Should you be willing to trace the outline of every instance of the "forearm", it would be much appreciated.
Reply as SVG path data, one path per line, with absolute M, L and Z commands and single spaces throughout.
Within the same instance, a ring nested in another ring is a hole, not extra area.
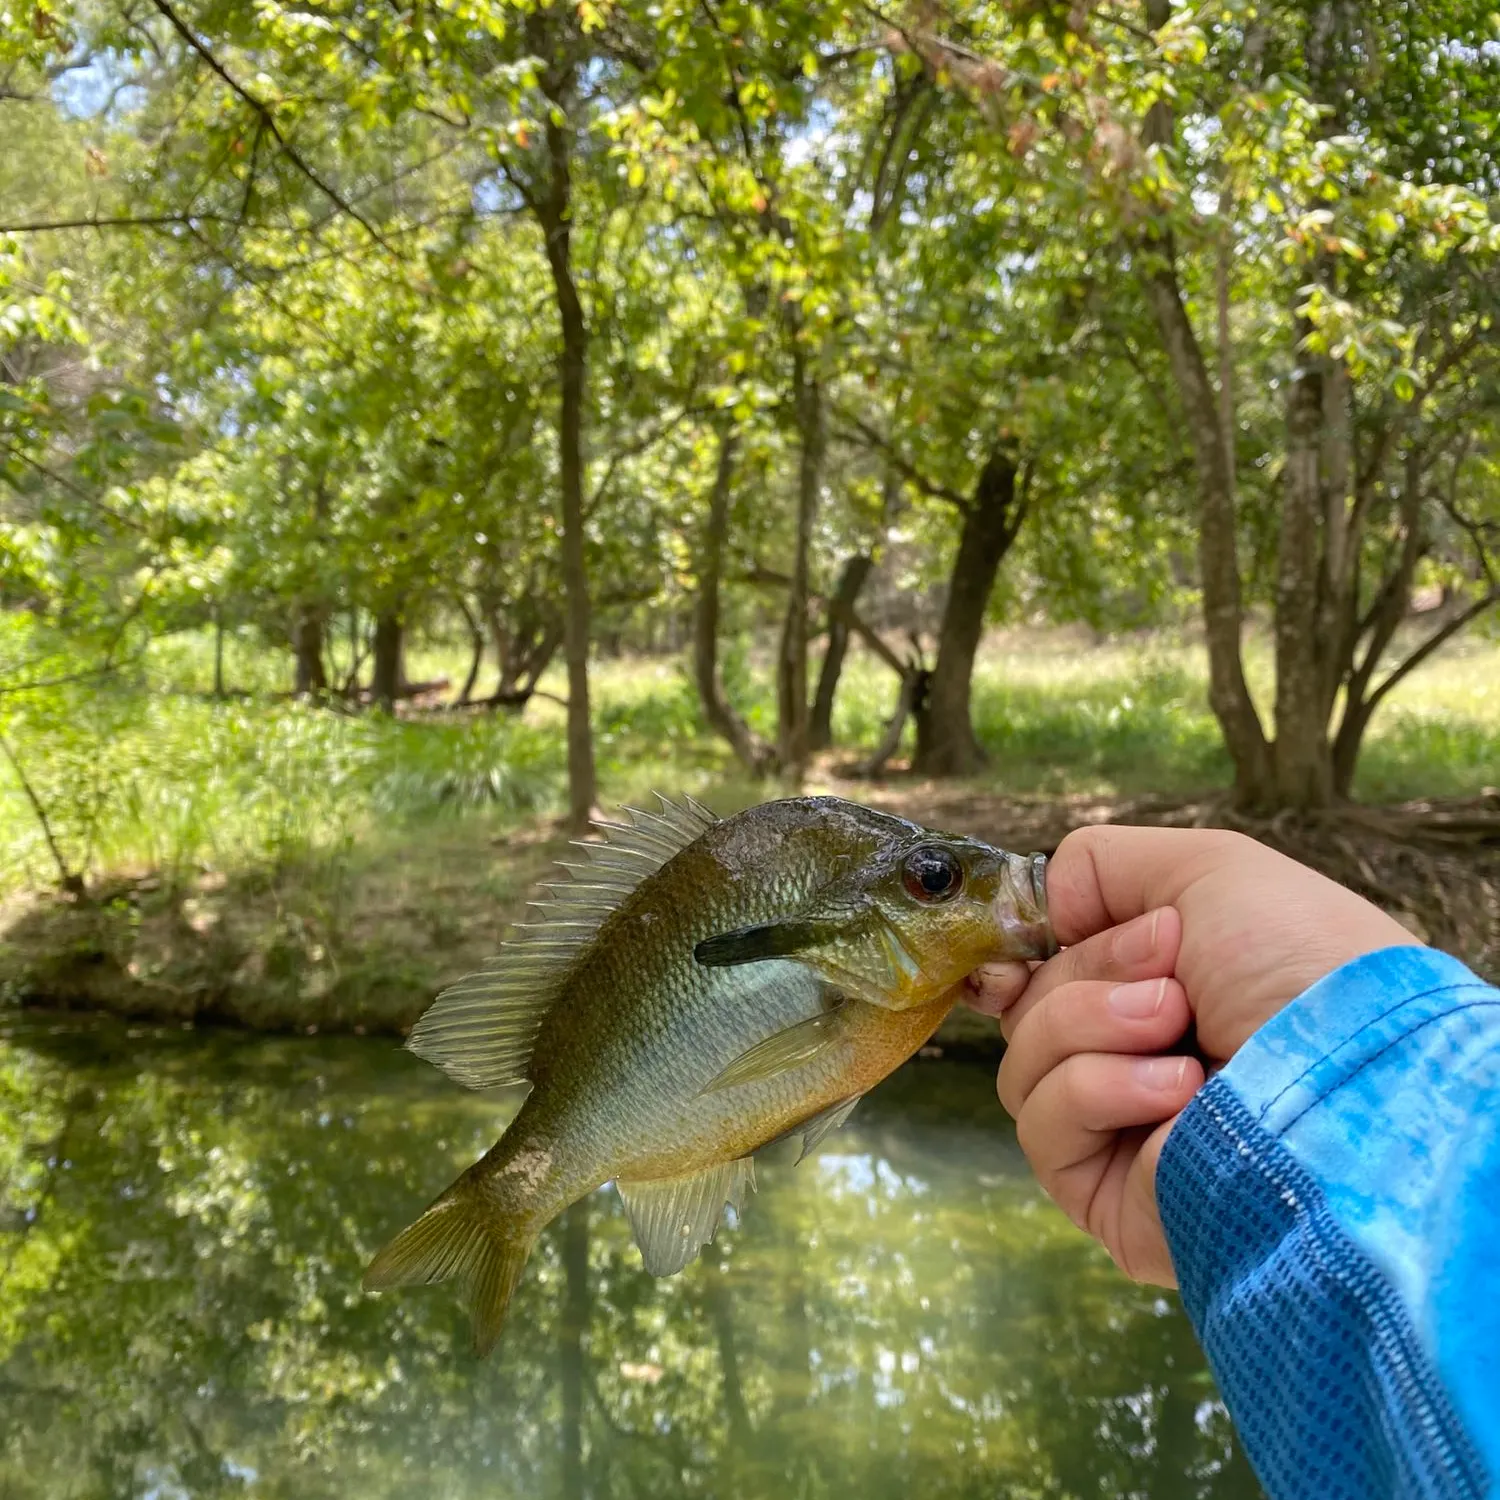
M 1499 1495 L 1500 1455 L 1500 996 L 1454 960 L 1426 949 L 1402 948 L 1360 958 L 1321 981 L 1262 1028 L 1195 1100 L 1170 1134 L 1157 1175 L 1158 1200 L 1182 1294 L 1247 1448 L 1272 1498 Z

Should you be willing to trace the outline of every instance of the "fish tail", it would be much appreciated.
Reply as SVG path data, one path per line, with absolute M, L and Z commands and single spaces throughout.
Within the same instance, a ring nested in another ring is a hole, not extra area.
M 377 1254 L 363 1275 L 362 1286 L 367 1291 L 381 1291 L 404 1286 L 432 1284 L 453 1278 L 459 1280 L 473 1327 L 474 1351 L 481 1357 L 489 1353 L 499 1337 L 511 1298 L 535 1243 L 536 1233 L 523 1218 L 506 1214 L 467 1172 Z

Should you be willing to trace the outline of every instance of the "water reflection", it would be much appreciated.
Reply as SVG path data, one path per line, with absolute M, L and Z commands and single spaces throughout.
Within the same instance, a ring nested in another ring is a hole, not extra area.
M 365 1258 L 495 1135 L 513 1102 L 464 1094 L 387 1043 L 133 1032 L 106 1022 L 11 1021 L 0 1062 L 0 1497 L 362 1496 L 785 1500 L 1076 1496 L 1239 1497 L 1256 1494 L 1176 1303 L 1126 1283 L 1042 1200 L 1024 1170 L 984 1072 L 929 1062 L 904 1070 L 875 1093 L 811 1163 L 769 1162 L 742 1224 L 686 1275 L 660 1283 L 643 1274 L 612 1189 L 596 1195 L 549 1229 L 530 1266 L 497 1355 L 476 1364 L 456 1299 L 443 1289 L 370 1299 L 356 1289 Z

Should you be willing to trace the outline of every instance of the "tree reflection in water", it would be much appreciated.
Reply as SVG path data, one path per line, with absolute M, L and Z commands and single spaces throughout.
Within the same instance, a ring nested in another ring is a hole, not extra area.
M 544 1235 L 496 1355 L 478 1364 L 450 1290 L 366 1298 L 357 1285 L 367 1255 L 498 1134 L 516 1098 L 466 1095 L 388 1043 L 129 1031 L 104 1021 L 28 1018 L 7 1023 L 0 1064 L 0 1500 L 199 1496 L 520 1497 L 569 1500 L 673 1496 L 781 1500 L 1077 1496 L 1238 1497 L 1256 1494 L 1176 1301 L 1128 1284 L 1038 1194 L 983 1071 L 930 1062 L 902 1069 L 809 1164 L 773 1156 L 740 1225 L 684 1276 L 658 1283 L 643 1273 L 612 1190 L 593 1195 Z

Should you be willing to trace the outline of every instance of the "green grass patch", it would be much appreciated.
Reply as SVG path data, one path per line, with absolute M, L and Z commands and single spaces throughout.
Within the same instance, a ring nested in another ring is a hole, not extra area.
M 561 811 L 567 790 L 563 709 L 550 698 L 537 698 L 523 714 L 479 710 L 400 717 L 308 707 L 266 691 L 281 658 L 230 636 L 225 649 L 240 682 L 258 673 L 256 695 L 211 699 L 212 638 L 205 632 L 156 642 L 140 673 L 109 685 L 90 684 L 11 698 L 4 729 L 70 863 L 93 871 L 152 870 L 173 884 L 206 869 L 266 868 L 343 852 L 393 824 L 413 836 L 424 822 L 462 816 L 500 833 Z M 973 788 L 1023 796 L 1191 795 L 1227 784 L 1230 767 L 1207 703 L 1202 650 L 1165 639 L 1087 646 L 1062 633 L 999 637 L 981 656 L 974 688 L 974 722 L 992 760 Z M 1357 789 L 1369 801 L 1471 793 L 1500 779 L 1500 644 L 1478 639 L 1450 652 L 1405 682 L 1374 721 Z M 593 672 L 595 743 L 603 803 L 640 802 L 654 790 L 713 795 L 735 806 L 758 795 L 703 723 L 695 691 L 680 660 L 598 661 Z M 894 696 L 894 679 L 879 663 L 853 652 L 835 712 L 836 760 L 855 758 L 878 742 Z M 56 877 L 43 832 L 14 774 L 0 775 L 0 888 L 50 885 Z M 736 668 L 741 706 L 771 731 L 769 672 L 742 658 Z M 412 670 L 459 679 L 462 655 L 428 649 Z M 1264 698 L 1269 665 L 1262 649 L 1251 656 L 1252 678 Z M 556 670 L 545 684 L 554 693 L 566 686 Z

